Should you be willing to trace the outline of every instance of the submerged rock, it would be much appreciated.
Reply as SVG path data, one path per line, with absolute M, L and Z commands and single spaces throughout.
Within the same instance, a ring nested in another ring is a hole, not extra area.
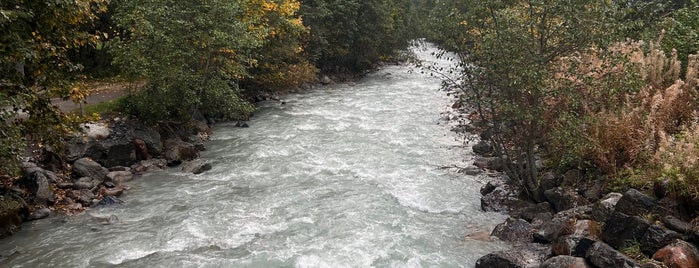
M 212 169 L 212 165 L 204 160 L 200 159 L 195 159 L 195 160 L 184 162 L 182 165 L 182 171 L 187 173 L 200 174 L 204 172 Z

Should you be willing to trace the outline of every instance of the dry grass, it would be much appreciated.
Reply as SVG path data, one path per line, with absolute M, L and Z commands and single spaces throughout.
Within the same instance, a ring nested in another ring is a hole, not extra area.
M 699 167 L 697 159 L 699 155 L 699 127 L 696 113 L 699 66 L 699 55 L 690 56 L 684 79 L 680 76 L 681 64 L 674 50 L 669 56 L 660 50 L 657 42 L 649 44 L 649 50 L 644 50 L 645 44 L 641 42 L 627 41 L 604 50 L 596 48 L 562 59 L 555 65 L 556 75 L 549 82 L 551 93 L 546 103 L 550 108 L 546 117 L 555 132 L 577 133 L 568 141 L 552 138 L 553 148 L 568 154 L 573 153 L 580 162 L 590 163 L 603 173 L 618 176 L 624 170 L 646 168 L 663 170 L 663 174 L 675 174 L 673 178 L 678 186 L 688 184 L 699 185 Z

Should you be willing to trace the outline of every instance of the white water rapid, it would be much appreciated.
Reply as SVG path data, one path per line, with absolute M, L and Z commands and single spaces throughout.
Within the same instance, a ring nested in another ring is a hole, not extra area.
M 474 232 L 490 232 L 495 225 L 505 219 L 501 214 L 480 212 L 479 189 L 486 178 L 459 174 L 439 166 L 470 166 L 473 156 L 441 118 L 453 99 L 440 90 L 440 80 L 406 66 L 386 66 L 351 85 L 339 84 L 320 87 L 305 93 L 286 96 L 284 102 L 265 102 L 250 122 L 250 128 L 236 128 L 231 124 L 218 125 L 202 157 L 213 163 L 213 170 L 197 175 L 185 174 L 176 169 L 135 178 L 130 191 L 123 197 L 124 204 L 90 210 L 79 216 L 55 217 L 25 224 L 22 231 L 0 242 L 0 266 L 5 267 L 473 267 L 479 256 L 507 247 L 501 243 L 471 239 L 467 236 Z M 422 44 L 421 49 L 414 49 L 418 58 L 440 64 L 449 64 L 433 58 L 434 46 Z M 103 226 L 96 217 L 108 217 L 112 215 L 119 219 L 118 223 Z

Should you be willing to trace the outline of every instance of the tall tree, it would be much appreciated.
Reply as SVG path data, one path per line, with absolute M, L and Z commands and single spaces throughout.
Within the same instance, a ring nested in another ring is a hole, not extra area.
M 579 0 L 563 1 L 537 0 L 517 1 L 455 1 L 456 6 L 440 8 L 448 12 L 445 30 L 460 29 L 460 34 L 443 33 L 445 37 L 458 38 L 444 41 L 456 49 L 467 62 L 463 66 L 463 79 L 456 81 L 463 90 L 465 98 L 479 107 L 482 119 L 488 121 L 494 130 L 491 141 L 498 152 L 506 161 L 506 170 L 509 176 L 519 182 L 535 199 L 538 186 L 538 170 L 537 155 L 544 152 L 547 127 L 543 122 L 546 109 L 545 102 L 548 96 L 558 93 L 549 91 L 545 82 L 553 73 L 551 63 L 560 57 L 602 41 L 605 35 L 611 7 L 603 1 Z
M 147 0 L 125 0 L 117 3 L 115 13 L 117 24 L 123 31 L 117 38 L 113 53 L 115 61 L 132 79 L 145 79 L 148 84 L 142 91 L 130 97 L 127 103 L 131 112 L 149 121 L 169 119 L 187 119 L 197 110 L 209 116 L 226 118 L 245 117 L 251 112 L 251 106 L 239 98 L 238 81 L 247 76 L 247 68 L 255 63 L 250 51 L 261 46 L 264 38 L 268 35 L 264 28 L 256 27 L 260 19 L 246 9 L 246 1 L 213 0 L 209 1 Z
M 65 125 L 65 117 L 50 102 L 50 97 L 59 97 L 80 99 L 86 91 L 77 84 L 82 78 L 81 72 L 82 66 L 71 61 L 67 52 L 97 41 L 102 37 L 98 33 L 85 31 L 83 27 L 92 23 L 97 14 L 106 10 L 107 0 L 86 0 L 74 1 L 52 0 L 39 1 L 25 0 L 7 0 L 0 3 L 0 120 L 3 124 L 0 134 L 0 174 L 17 172 L 17 157 L 23 148 L 22 138 L 26 135 L 40 143 L 58 144 L 59 133 Z M 26 113 L 27 119 L 19 121 L 15 120 L 20 112 Z
M 358 1 L 354 0 L 312 0 L 303 2 L 300 12 L 306 23 L 310 27 L 311 35 L 308 48 L 311 60 L 320 68 L 327 71 L 360 71 L 369 68 L 382 57 L 392 55 L 396 50 L 405 48 L 410 40 L 416 37 L 413 32 L 409 13 L 413 2 L 404 0 L 391 0 L 387 1 L 371 0 Z

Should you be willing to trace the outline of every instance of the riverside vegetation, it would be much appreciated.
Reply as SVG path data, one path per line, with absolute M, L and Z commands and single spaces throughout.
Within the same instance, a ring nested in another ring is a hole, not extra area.
M 699 69 L 699 7 L 696 1 L 584 1 L 455 1 L 451 0 L 391 1 L 259 1 L 255 0 L 184 3 L 177 1 L 45 1 L 41 3 L 16 0 L 0 4 L 2 67 L 0 107 L 13 107 L 0 115 L 5 124 L 0 134 L 0 174 L 7 189 L 5 196 L 31 195 L 32 209 L 61 201 L 36 197 L 39 189 L 55 189 L 42 182 L 73 182 L 72 190 L 82 175 L 60 173 L 67 164 L 82 158 L 67 160 L 65 140 L 72 139 L 76 124 L 86 119 L 59 113 L 47 100 L 56 96 L 81 100 L 87 92 L 84 82 L 91 76 L 119 74 L 128 79 L 148 82 L 120 101 L 119 110 L 139 122 L 109 121 L 113 124 L 157 125 L 157 130 L 133 134 L 132 126 L 118 132 L 129 149 L 129 162 L 161 155 L 165 162 L 145 164 L 157 166 L 190 160 L 209 131 L 205 124 L 221 120 L 244 120 L 254 112 L 250 101 L 317 81 L 318 74 L 362 73 L 406 46 L 412 38 L 424 37 L 457 54 L 462 63 L 459 69 L 442 71 L 459 73 L 458 79 L 444 81 L 445 88 L 461 96 L 456 106 L 469 115 L 471 129 L 481 132 L 482 142 L 474 149 L 491 158 L 476 160 L 476 164 L 502 171 L 507 175 L 503 184 L 491 183 L 484 188 L 484 200 L 500 192 L 499 200 L 510 200 L 503 209 L 524 220 L 512 220 L 494 233 L 505 240 L 501 234 L 521 234 L 523 245 L 567 245 L 568 251 L 543 248 L 537 258 L 542 262 L 554 255 L 569 255 L 577 265 L 614 266 L 635 265 L 647 261 L 668 244 L 696 251 L 696 228 L 686 222 L 694 220 L 699 202 L 697 150 L 697 82 Z M 20 159 L 27 143 L 41 149 L 38 159 L 53 160 L 56 173 L 25 164 L 23 176 Z M 519 254 L 495 253 L 479 261 L 479 265 L 535 266 L 521 261 L 523 249 Z M 109 189 L 103 168 L 89 183 L 94 198 L 83 198 L 85 205 L 98 201 Z M 641 242 L 650 231 L 663 234 L 653 249 Z M 605 224 L 608 220 L 646 227 L 637 230 Z M 27 191 L 11 187 L 34 174 L 42 174 L 24 186 Z M 632 260 L 607 247 L 607 243 L 637 259 Z M 26 120 L 14 121 L 19 110 L 30 114 Z M 10 211 L 27 210 L 16 202 L 10 202 Z M 531 202 L 523 210 L 513 209 L 515 203 Z M 115 163 L 113 172 L 134 163 Z M 562 223 L 556 227 L 536 225 L 550 221 Z M 594 252 L 603 252 L 614 258 L 599 259 Z M 91 158 L 109 161 L 109 152 Z M 23 220 L 17 215 L 0 220 L 15 222 Z M 601 205 L 610 213 L 595 216 Z M 516 232 L 506 226 L 522 226 L 523 232 Z M 621 208 L 618 202 L 643 209 Z M 156 133 L 169 142 L 165 149 Z M 621 195 L 603 196 L 614 191 L 625 192 Z M 656 195 L 658 201 L 640 192 Z M 623 237 L 613 242 L 608 237 Z M 555 257 L 546 262 L 562 261 Z
M 449 49 L 457 52 L 462 62 L 460 79 L 447 81 L 445 86 L 461 95 L 461 101 L 456 107 L 464 106 L 471 119 L 471 128 L 481 132 L 482 141 L 473 150 L 494 159 L 480 159 L 475 164 L 504 171 L 508 185 L 490 184 L 483 189 L 483 208 L 489 210 L 506 210 L 514 217 L 492 233 L 504 240 L 516 242 L 515 250 L 490 254 L 478 261 L 477 267 L 517 267 L 542 265 L 546 267 L 631 267 L 643 265 L 650 267 L 698 267 L 696 246 L 681 239 L 695 243 L 699 190 L 697 186 L 698 84 L 699 44 L 695 38 L 699 28 L 696 1 L 491 1 L 487 2 L 456 1 L 440 6 L 434 26 L 437 30 L 436 39 Z M 612 248 L 628 253 L 637 260 L 631 260 Z M 676 252 L 683 252 L 688 258 L 684 263 Z M 603 195 L 617 190 L 622 194 Z

